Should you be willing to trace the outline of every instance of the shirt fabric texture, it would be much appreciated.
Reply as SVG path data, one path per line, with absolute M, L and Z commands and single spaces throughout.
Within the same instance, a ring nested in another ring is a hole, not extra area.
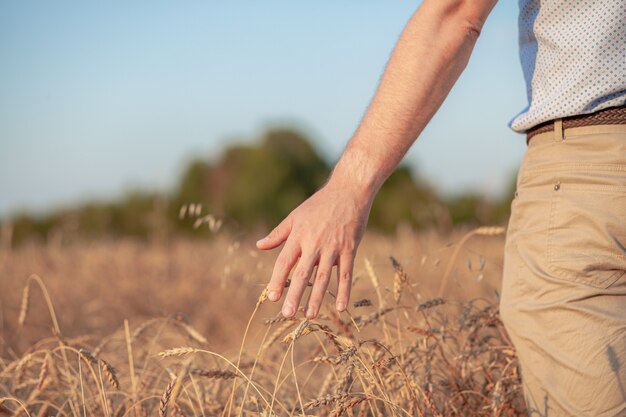
M 516 132 L 523 132 L 540 123 L 564 117 L 592 113 L 606 108 L 626 105 L 626 0 L 520 0 L 519 30 L 520 58 L 526 83 L 528 106 L 508 124 Z

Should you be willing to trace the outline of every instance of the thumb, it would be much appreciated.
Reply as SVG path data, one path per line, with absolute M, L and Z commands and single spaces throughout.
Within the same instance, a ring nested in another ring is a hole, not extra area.
M 287 217 L 266 236 L 255 243 L 258 249 L 266 250 L 273 249 L 277 247 L 285 241 L 288 237 L 291 231 L 291 221 L 290 217 Z

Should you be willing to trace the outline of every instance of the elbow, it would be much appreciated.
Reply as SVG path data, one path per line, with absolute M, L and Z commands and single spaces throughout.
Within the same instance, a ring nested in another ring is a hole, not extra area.
M 460 31 L 468 38 L 475 40 L 480 36 L 483 26 L 489 14 L 497 2 L 497 0 L 425 0 L 424 5 L 438 11 L 440 21 L 454 26 L 455 30 Z
M 484 22 L 485 21 L 479 22 L 467 17 L 461 20 L 460 28 L 467 37 L 475 41 L 480 36 Z

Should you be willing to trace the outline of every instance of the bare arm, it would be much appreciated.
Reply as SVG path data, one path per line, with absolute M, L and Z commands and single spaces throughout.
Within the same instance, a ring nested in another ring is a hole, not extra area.
M 259 249 L 272 249 L 286 242 L 276 261 L 268 288 L 270 300 L 275 301 L 281 297 L 285 282 L 291 270 L 295 269 L 282 312 L 287 318 L 294 315 L 315 266 L 317 271 L 305 315 L 311 319 L 317 315 L 329 282 L 332 268 L 337 265 L 338 287 L 336 309 L 344 311 L 349 300 L 353 260 L 365 228 L 374 197 L 386 178 L 390 175 L 437 110 L 466 66 L 483 24 L 497 0 L 425 0 L 411 18 L 398 41 L 370 106 L 325 186 L 298 207 L 265 238 L 256 243 Z

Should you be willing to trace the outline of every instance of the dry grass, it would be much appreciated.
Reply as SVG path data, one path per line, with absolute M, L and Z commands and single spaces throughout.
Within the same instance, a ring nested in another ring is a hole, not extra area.
M 330 295 L 319 319 L 308 321 L 300 310 L 292 321 L 278 315 L 279 305 L 267 301 L 264 289 L 275 255 L 253 251 L 253 243 L 222 235 L 208 243 L 177 241 L 162 246 L 123 241 L 65 245 L 39 245 L 0 251 L 0 415 L 39 416 L 353 416 L 521 416 L 523 406 L 515 354 L 500 321 L 497 308 L 497 294 L 501 276 L 502 236 L 492 229 L 480 231 L 460 230 L 445 238 L 434 232 L 418 235 L 403 229 L 393 238 L 367 235 L 356 262 L 352 305 L 346 313 L 336 313 Z

